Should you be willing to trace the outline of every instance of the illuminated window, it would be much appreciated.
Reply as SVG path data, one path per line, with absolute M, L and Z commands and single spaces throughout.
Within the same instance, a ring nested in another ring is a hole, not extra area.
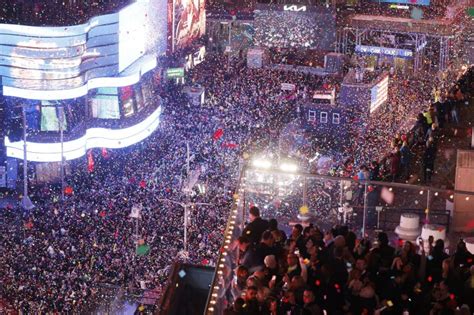
M 314 110 L 309 110 L 308 113 L 308 121 L 314 122 L 315 120 L 316 122 L 316 111 Z
M 340 124 L 340 114 L 338 113 L 333 113 L 332 118 L 332 123 L 335 124 Z
M 328 121 L 328 113 L 326 112 L 320 112 L 320 122 L 323 123 L 327 123 Z

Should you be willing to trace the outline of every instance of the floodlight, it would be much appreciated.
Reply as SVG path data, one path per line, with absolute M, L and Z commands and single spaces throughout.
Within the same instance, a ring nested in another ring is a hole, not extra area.
M 293 172 L 293 173 L 297 171 L 298 169 L 297 165 L 293 163 L 282 163 L 280 166 L 280 170 L 281 170 L 285 172 Z
M 253 166 L 257 168 L 264 169 L 270 169 L 272 165 L 271 161 L 267 159 L 263 159 L 261 158 L 259 159 L 254 159 L 252 163 Z

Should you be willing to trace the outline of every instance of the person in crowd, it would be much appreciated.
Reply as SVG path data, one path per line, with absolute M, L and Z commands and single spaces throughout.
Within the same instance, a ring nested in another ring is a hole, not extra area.
M 404 181 L 405 180 L 409 179 L 410 171 L 410 164 L 413 153 L 412 154 L 411 150 L 406 141 L 405 140 L 400 148 L 400 157 L 401 177 Z
M 249 211 L 249 215 L 250 223 L 247 224 L 244 230 L 244 235 L 248 237 L 251 241 L 253 245 L 256 245 L 260 240 L 264 231 L 266 231 L 269 227 L 268 221 L 261 218 L 260 215 L 260 210 L 257 206 L 252 206 Z
M 425 150 L 424 151 L 422 159 L 423 173 L 423 180 L 426 184 L 427 183 L 431 182 L 431 179 L 434 172 L 434 167 L 437 151 L 437 146 L 433 138 L 431 136 L 427 141 Z

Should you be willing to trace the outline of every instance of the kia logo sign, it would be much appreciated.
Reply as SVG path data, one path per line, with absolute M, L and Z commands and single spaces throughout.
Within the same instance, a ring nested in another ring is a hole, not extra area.
M 301 12 L 305 12 L 307 10 L 306 6 L 290 5 L 284 5 L 284 6 L 283 10 L 286 11 Z

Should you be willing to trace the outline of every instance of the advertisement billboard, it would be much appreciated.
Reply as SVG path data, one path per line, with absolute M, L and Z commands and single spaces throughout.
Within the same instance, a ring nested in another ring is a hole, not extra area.
M 169 78 L 180 78 L 184 77 L 184 68 L 170 68 L 166 70 L 166 77 Z
M 151 21 L 152 16 L 147 14 L 151 6 L 158 7 L 157 3 L 162 2 L 166 8 L 166 0 L 136 1 L 117 13 L 92 18 L 88 23 L 69 27 L 35 27 L 18 25 L 0 24 L 0 76 L 4 95 L 41 100 L 54 100 L 74 98 L 86 95 L 89 89 L 105 86 L 122 86 L 136 83 L 142 75 L 156 67 L 156 55 L 166 52 L 167 30 L 166 13 L 162 13 L 161 19 Z
M 168 14 L 169 23 L 172 31 L 171 42 L 172 40 L 171 46 L 173 51 L 187 46 L 194 40 L 204 35 L 205 31 L 206 18 L 205 11 L 205 0 L 170 0 Z
M 336 15 L 333 9 L 319 6 L 293 5 L 257 4 L 257 8 L 254 12 L 254 26 L 255 30 L 254 45 L 259 46 L 282 48 L 311 49 L 326 51 L 333 51 L 336 40 Z
M 372 113 L 385 102 L 388 100 L 388 89 L 389 77 L 387 76 L 383 79 L 373 87 L 372 86 L 371 92 L 370 113 Z

